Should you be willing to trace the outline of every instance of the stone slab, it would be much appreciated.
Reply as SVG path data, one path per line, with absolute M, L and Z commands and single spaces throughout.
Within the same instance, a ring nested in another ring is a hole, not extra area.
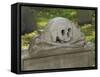
M 38 70 L 49 69 L 53 69 L 66 68 L 70 68 L 83 67 L 87 67 L 94 66 L 95 65 L 95 61 L 94 54 L 96 54 L 92 51 L 88 51 L 86 52 L 69 53 L 66 53 L 58 55 L 54 55 L 41 57 L 37 58 L 39 57 L 32 58 L 28 58 L 22 59 L 22 70 Z

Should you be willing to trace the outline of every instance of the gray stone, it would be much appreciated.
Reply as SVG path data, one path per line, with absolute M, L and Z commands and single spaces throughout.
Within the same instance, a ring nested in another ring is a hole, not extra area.
M 31 42 L 30 41 L 29 49 L 26 49 L 22 50 L 22 54 L 21 59 L 22 70 L 36 70 L 51 69 L 68 68 L 84 67 L 88 67 L 96 65 L 95 64 L 95 55 L 93 47 L 94 47 L 91 43 L 87 43 L 84 39 L 84 34 L 81 32 L 79 27 L 78 27 L 73 23 L 69 20 L 61 17 L 57 17 L 53 19 L 52 19 L 48 22 L 47 26 L 41 34 L 33 38 Z M 62 31 L 63 29 L 64 31 L 64 32 Z M 70 27 L 70 31 L 69 29 Z
M 93 10 L 79 10 L 77 11 L 78 15 L 77 13 L 78 21 L 77 20 L 78 24 L 82 25 L 87 24 L 94 24 L 92 23 L 93 19 L 92 16 L 94 12 Z
M 96 65 L 95 64 L 94 52 L 92 51 L 86 51 L 82 52 L 84 51 L 77 52 L 77 51 L 73 53 L 72 52 L 70 53 L 65 53 L 54 55 L 39 57 L 35 57 L 31 58 L 33 57 L 29 58 L 31 57 L 23 58 L 22 60 L 23 64 L 22 65 L 22 70 L 37 70 L 50 69 L 54 69 L 65 68 L 69 68 L 84 67 L 88 67 Z M 61 52 L 63 51 L 58 50 Z
M 37 28 L 36 26 L 35 15 L 34 10 L 33 9 L 29 7 L 23 6 L 21 12 L 21 18 L 22 16 L 21 20 L 22 18 L 21 23 L 22 21 L 21 26 L 21 34 L 23 34 L 31 32 Z

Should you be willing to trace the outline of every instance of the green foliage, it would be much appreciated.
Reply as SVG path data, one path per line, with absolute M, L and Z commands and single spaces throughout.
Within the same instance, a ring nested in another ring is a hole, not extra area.
M 29 45 L 29 43 L 32 38 L 33 37 L 39 33 L 36 31 L 40 31 L 44 29 L 47 25 L 46 25 L 50 19 L 54 18 L 55 17 L 62 17 L 70 19 L 72 21 L 76 21 L 78 17 L 77 16 L 77 10 L 73 9 L 64 9 L 60 8 L 62 9 L 58 8 L 44 8 L 42 7 L 40 8 L 35 7 L 30 10 L 34 9 L 33 10 L 33 13 L 35 17 L 37 25 L 38 30 L 34 31 L 30 33 L 25 34 L 21 36 L 21 41 L 22 43 L 21 44 L 22 48 L 27 48 Z M 90 24 L 87 24 L 79 26 L 81 27 L 81 31 L 85 34 L 85 37 L 86 41 L 95 42 L 95 26 Z M 95 16 L 93 13 L 93 17 L 95 20 Z
M 87 24 L 81 27 L 81 31 L 85 34 L 85 40 L 88 42 L 94 42 L 95 44 L 95 26 L 90 24 Z M 21 40 L 22 43 L 20 44 L 22 44 L 22 48 L 28 48 L 30 40 L 33 39 L 31 38 L 35 36 L 39 33 L 36 31 L 34 31 L 32 32 L 21 36 L 22 39 Z M 40 25 L 44 25 L 44 23 L 39 23 Z M 45 21 L 45 23 L 46 23 L 46 22 Z
M 45 28 L 45 27 L 47 23 L 46 21 L 48 20 L 43 20 L 45 21 L 41 21 L 37 22 L 38 29 L 42 29 Z
M 85 24 L 85 25 L 81 27 L 81 31 L 85 34 L 85 38 L 87 42 L 94 42 L 95 44 L 95 26 L 90 24 Z
M 73 9 L 64 9 L 60 8 L 62 9 L 56 8 L 51 9 L 53 8 L 38 8 L 40 9 L 34 8 L 35 9 L 35 13 L 37 17 L 35 17 L 36 19 L 37 24 L 38 28 L 39 29 L 43 29 L 46 25 L 49 20 L 56 17 L 62 17 L 67 18 L 73 21 L 75 21 L 77 17 L 76 18 L 77 14 L 77 10 Z
M 39 33 L 37 31 L 33 31 L 35 32 L 28 33 L 24 35 L 21 36 L 21 44 L 22 48 L 28 48 L 30 41 L 32 38 L 33 37 L 37 35 Z

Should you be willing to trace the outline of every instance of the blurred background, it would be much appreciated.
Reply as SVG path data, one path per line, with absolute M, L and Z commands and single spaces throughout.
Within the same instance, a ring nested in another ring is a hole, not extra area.
M 74 23 L 79 24 L 81 30 L 85 35 L 85 39 L 87 42 L 91 42 L 95 43 L 95 10 L 87 10 L 75 9 L 59 8 L 49 8 L 45 7 L 47 8 L 43 7 L 31 7 L 23 6 L 21 9 L 21 23 L 22 21 L 21 26 L 21 48 L 28 48 L 30 40 L 36 35 L 38 35 L 40 31 L 43 31 L 45 27 L 49 20 L 55 17 L 62 17 L 67 18 L 74 22 Z

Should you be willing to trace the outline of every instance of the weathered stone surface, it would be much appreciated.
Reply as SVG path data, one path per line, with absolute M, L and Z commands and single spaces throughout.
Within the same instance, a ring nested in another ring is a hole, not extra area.
M 37 28 L 36 26 L 35 15 L 33 10 L 31 9 L 33 8 L 27 7 L 22 7 L 21 14 L 21 18 L 22 16 L 21 20 L 22 18 L 21 23 L 22 21 L 21 26 L 21 34 L 23 34 L 31 32 Z
M 82 52 L 70 53 L 66 53 L 57 55 L 45 56 L 43 57 L 29 58 L 22 59 L 23 65 L 22 66 L 22 70 L 39 70 L 48 69 L 67 68 L 82 67 L 88 67 L 96 65 L 95 64 L 94 56 L 94 52 L 92 51 L 88 51 L 84 52 L 86 51 Z
M 29 48 L 28 50 L 22 50 L 22 57 L 21 55 L 22 60 L 21 65 L 22 63 L 22 70 L 38 70 L 49 69 L 66 68 L 83 67 L 85 67 L 94 66 L 95 62 L 94 56 L 95 54 L 93 49 L 93 45 L 92 45 L 84 40 L 84 34 L 79 30 L 81 29 L 67 19 L 60 17 L 56 17 L 58 18 L 51 19 L 48 24 L 47 26 L 41 34 L 36 37 L 34 37 L 30 43 Z
M 77 13 L 78 21 L 77 20 L 78 24 L 82 25 L 87 24 L 92 24 L 93 19 L 92 16 L 94 12 L 95 11 L 89 10 L 79 10 L 77 11 L 78 15 Z
M 51 56 L 58 55 L 67 54 L 71 53 L 69 54 L 74 53 L 72 54 L 76 53 L 80 53 L 81 51 L 81 53 L 91 51 L 91 49 L 86 49 L 82 47 L 78 48 L 68 48 L 60 47 L 62 48 L 57 48 L 46 50 L 41 50 L 36 53 L 31 54 L 31 57 L 29 53 L 24 51 L 23 55 L 24 54 L 22 57 L 25 59 L 26 57 L 26 59 L 29 58 L 38 58 Z
M 70 47 L 69 48 L 73 47 L 71 48 L 76 47 L 82 47 L 86 46 L 84 44 L 85 42 L 83 33 L 81 32 L 79 27 L 78 27 L 69 20 L 65 18 L 59 17 L 55 17 L 57 18 L 52 19 L 48 22 L 47 26 L 44 30 L 44 32 L 43 32 L 39 35 L 38 36 L 33 38 L 31 42 L 30 41 L 29 50 L 28 50 L 31 57 L 33 53 L 34 56 L 34 54 L 39 52 L 39 51 L 43 50 L 43 51 L 57 48 L 68 47 L 66 48 Z

